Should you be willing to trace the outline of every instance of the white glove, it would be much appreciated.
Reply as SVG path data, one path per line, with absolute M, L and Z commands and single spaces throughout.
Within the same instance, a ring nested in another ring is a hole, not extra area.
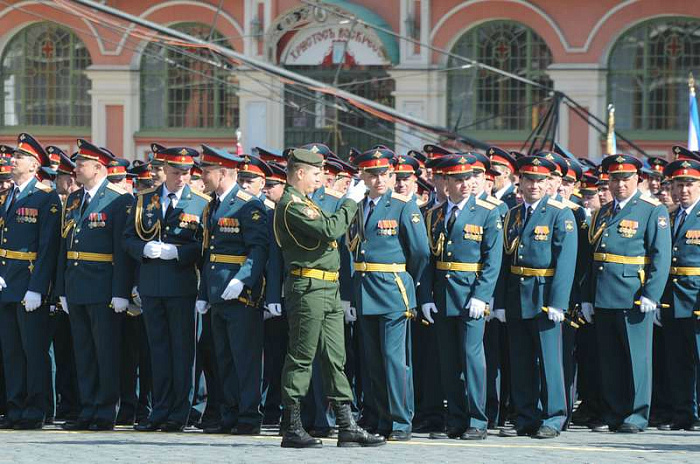
M 548 311 L 548 319 L 554 322 L 563 322 L 564 320 L 564 312 L 561 310 L 557 308 L 549 306 Z
M 56 310 L 56 305 L 50 305 L 49 308 L 50 313 L 54 313 Z
M 202 314 L 202 315 L 207 313 L 210 306 L 208 302 L 203 300 L 197 300 L 195 306 L 197 313 Z
M 364 199 L 366 191 L 367 190 L 364 181 L 360 181 L 353 186 L 349 187 L 347 192 L 346 197 L 358 203 Z
M 435 304 L 431 302 L 432 303 L 425 303 L 421 306 L 421 310 L 423 315 L 423 318 L 433 325 L 434 322 L 431 313 L 435 313 L 435 315 L 438 311 L 438 310 Z
M 655 311 L 654 314 L 654 319 L 653 321 L 654 325 L 658 326 L 659 327 L 663 327 L 661 320 L 661 311 Z
M 355 308 L 350 305 L 352 304 L 348 301 L 341 301 L 341 306 L 343 307 L 344 315 L 344 321 L 346 324 L 351 322 L 355 322 L 357 320 Z
M 282 312 L 282 310 L 281 303 L 269 303 L 266 308 L 273 317 L 277 317 L 281 316 Z
M 112 297 L 111 304 L 112 308 L 113 308 L 115 313 L 120 313 L 124 312 L 128 309 L 129 301 L 128 299 L 119 297 Z
M 160 259 L 167 260 L 178 259 L 179 256 L 177 247 L 175 245 L 168 243 L 162 243 L 161 248 Z
M 225 300 L 229 300 L 237 298 L 241 293 L 244 287 L 243 283 L 239 280 L 234 278 L 230 281 L 225 289 L 221 294 L 221 298 Z
M 471 298 L 467 304 L 466 308 L 469 312 L 469 317 L 474 319 L 478 319 L 484 316 L 485 311 L 486 307 L 486 303 L 483 301 L 475 298 Z
M 263 321 L 265 321 L 274 317 L 266 308 L 263 312 Z
M 1 276 L 0 278 L 0 291 L 1 291 L 6 288 L 7 288 L 7 285 L 5 281 Z
M 33 311 L 40 307 L 42 301 L 41 294 L 28 290 L 25 294 L 23 301 L 26 311 L 29 312 Z
M 505 309 L 497 309 L 492 311 L 495 319 L 499 320 L 502 323 L 506 323 L 506 314 Z
M 143 254 L 144 257 L 152 259 L 156 259 L 161 256 L 162 246 L 162 242 L 152 241 L 148 241 L 144 247 Z
M 60 296 L 59 299 L 62 310 L 67 314 L 69 314 L 69 310 L 67 302 L 67 298 L 64 296 Z
M 140 297 L 140 293 L 138 291 L 138 287 L 134 286 L 132 290 L 132 298 L 134 305 L 140 307 L 142 306 L 142 302 Z
M 651 311 L 655 311 L 657 308 L 657 304 L 649 299 L 643 296 L 642 296 L 640 300 L 640 310 L 642 313 L 646 313 Z
M 594 307 L 593 307 L 592 303 L 588 302 L 582 302 L 581 305 L 582 314 L 586 322 L 590 324 L 593 323 L 593 317 L 595 313 Z

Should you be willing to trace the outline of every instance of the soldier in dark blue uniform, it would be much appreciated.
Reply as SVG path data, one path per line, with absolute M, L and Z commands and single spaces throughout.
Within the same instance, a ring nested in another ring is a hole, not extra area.
M 610 175 L 610 189 L 615 199 L 601 208 L 592 219 L 588 237 L 592 252 L 588 284 L 583 287 L 584 294 L 582 308 L 586 319 L 594 318 L 599 349 L 602 380 L 602 391 L 606 406 L 604 421 L 606 426 L 596 427 L 597 431 L 612 430 L 622 433 L 636 433 L 645 429 L 648 423 L 651 394 L 651 368 L 653 319 L 665 287 L 671 262 L 671 238 L 668 214 L 665 207 L 652 197 L 641 194 L 637 188 L 639 171 L 642 166 L 640 161 L 630 155 L 613 155 L 603 159 L 602 170 Z
M 430 434 L 430 438 L 460 438 L 466 440 L 486 439 L 488 419 L 486 413 L 486 364 L 483 341 L 486 309 L 493 294 L 500 271 L 503 241 L 501 216 L 496 205 L 473 194 L 473 165 L 477 162 L 474 156 L 462 154 L 449 156 L 441 166 L 441 171 L 447 178 L 448 201 L 430 210 L 426 218 L 428 234 L 435 265 L 434 275 L 420 284 L 431 284 L 437 308 L 431 303 L 422 305 L 425 320 L 432 321 L 432 313 L 437 309 L 435 325 L 439 350 L 440 379 L 448 401 L 447 431 L 444 435 Z
M 213 334 L 218 366 L 224 389 L 224 408 L 220 427 L 229 429 L 232 434 L 251 435 L 260 433 L 262 418 L 260 410 L 263 344 L 263 277 L 269 245 L 267 214 L 261 201 L 243 190 L 236 182 L 238 166 L 244 172 L 252 172 L 261 167 L 250 157 L 241 158 L 205 146 L 202 155 L 203 179 L 208 190 L 215 194 L 206 215 L 204 248 L 205 252 L 197 309 L 201 314 L 211 305 Z
M 394 153 L 386 149 L 373 149 L 356 158 L 355 162 L 369 190 L 351 229 L 355 228 L 355 234 L 348 239 L 355 261 L 354 285 L 358 312 L 363 333 L 362 338 L 374 399 L 379 415 L 377 429 L 391 440 L 410 440 L 413 410 L 413 384 L 410 354 L 410 331 L 408 320 L 417 305 L 415 284 L 423 279 L 429 263 L 429 252 L 423 218 L 415 202 L 390 190 L 388 186 L 393 174 Z
M 181 432 L 187 423 L 192 401 L 194 356 L 195 352 L 195 323 L 194 310 L 198 283 L 196 265 L 201 258 L 203 232 L 202 215 L 210 199 L 205 195 L 190 189 L 187 184 L 196 150 L 184 147 L 166 148 L 159 153 L 165 157 L 165 182 L 158 187 L 140 192 L 127 224 L 124 236 L 124 246 L 128 253 L 140 263 L 138 288 L 151 352 L 153 384 L 153 408 L 149 420 L 134 426 L 137 431 L 152 431 L 160 429 L 167 432 Z
M 676 160 L 666 166 L 664 173 L 672 182 L 672 188 L 679 201 L 679 207 L 671 214 L 672 234 L 672 266 L 663 299 L 670 307 L 657 312 L 657 319 L 662 320 L 665 345 L 665 364 L 669 373 L 670 402 L 673 406 L 670 429 L 700 431 L 700 421 L 698 417 L 698 403 L 696 392 L 700 353 L 700 332 L 698 323 L 700 292 L 700 162 L 693 160 Z
M 6 382 L 7 412 L 0 428 L 38 429 L 43 426 L 50 382 L 48 378 L 49 322 L 49 307 L 46 303 L 55 273 L 59 241 L 60 213 L 61 203 L 57 193 L 49 187 L 37 181 L 36 175 L 40 167 L 48 164 L 48 158 L 42 146 L 31 135 L 24 133 L 19 135 L 17 148 L 13 155 L 13 187 L 0 196 L 0 213 L 2 246 L 0 253 L 0 334 Z
M 113 185 L 107 178 L 107 167 L 114 159 L 111 154 L 81 139 L 77 139 L 79 149 L 75 167 L 76 178 L 84 187 L 69 195 L 63 209 L 61 233 L 62 240 L 58 261 L 55 292 L 60 298 L 62 306 L 69 310 L 79 385 L 81 409 L 77 420 L 66 422 L 62 427 L 67 430 L 110 430 L 114 427 L 120 395 L 120 354 L 123 318 L 128 306 L 132 288 L 133 264 L 122 248 L 122 237 L 133 199 L 127 192 Z
M 515 430 L 501 429 L 501 436 L 525 435 L 544 439 L 558 436 L 566 418 L 566 403 L 564 390 L 561 323 L 568 305 L 575 268 L 570 264 L 576 260 L 577 239 L 575 221 L 570 209 L 547 195 L 548 178 L 555 169 L 554 163 L 540 157 L 522 157 L 518 162 L 521 189 L 524 203 L 511 209 L 504 222 L 506 256 L 503 265 L 506 278 L 499 281 L 495 299 L 496 309 L 505 307 L 508 327 L 512 383 L 511 397 L 517 414 Z

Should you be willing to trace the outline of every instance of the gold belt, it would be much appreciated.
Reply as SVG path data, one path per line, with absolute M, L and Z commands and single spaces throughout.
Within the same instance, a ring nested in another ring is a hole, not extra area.
M 539 269 L 531 268 L 516 266 L 511 266 L 510 269 L 511 273 L 518 275 L 527 276 L 536 276 L 549 277 L 554 276 L 555 269 Z
M 700 267 L 676 267 L 672 266 L 670 270 L 670 274 L 674 275 L 687 276 L 700 276 Z
M 361 272 L 387 272 L 391 273 L 406 272 L 406 264 L 387 264 L 377 263 L 355 262 L 354 265 L 354 270 Z
M 113 258 L 113 254 L 95 253 L 89 252 L 67 251 L 67 259 L 72 260 L 90 261 L 99 262 L 112 262 Z
M 36 260 L 37 256 L 37 252 L 24 252 L 8 250 L 4 249 L 0 249 L 0 258 L 5 258 L 17 260 L 31 261 Z
M 478 272 L 482 270 L 483 266 L 481 263 L 451 262 L 437 261 L 436 266 L 438 270 L 456 271 L 473 272 Z
M 301 277 L 327 281 L 333 282 L 337 282 L 339 278 L 339 272 L 326 271 L 315 269 L 301 268 L 291 269 L 290 273 L 291 275 Z
M 240 264 L 242 264 L 247 260 L 247 256 L 234 255 L 216 254 L 211 254 L 209 260 L 212 263 Z
M 650 264 L 651 261 L 650 258 L 643 256 L 634 256 L 634 257 L 604 253 L 594 253 L 594 261 L 613 263 L 620 264 L 643 265 Z

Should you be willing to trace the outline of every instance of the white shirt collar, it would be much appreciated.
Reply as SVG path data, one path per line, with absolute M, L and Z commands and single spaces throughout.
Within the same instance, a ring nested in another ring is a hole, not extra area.
M 614 207 L 616 207 L 618 204 L 620 207 L 620 209 L 624 208 L 629 201 L 636 195 L 637 191 L 636 189 L 635 192 L 626 199 L 622 201 L 617 201 L 619 200 L 615 199 L 615 203 Z
M 237 183 L 233 183 L 222 195 L 218 195 L 217 193 L 217 197 L 220 202 L 230 194 L 232 190 L 236 187 Z
M 18 189 L 19 189 L 19 193 L 23 192 L 23 191 L 33 179 L 34 178 L 31 178 L 19 186 L 15 184 Z
M 468 196 L 458 203 L 454 203 L 448 198 L 447 203 L 448 201 L 448 215 L 450 214 L 452 210 L 455 206 L 458 208 L 459 212 L 461 212 L 468 201 L 470 197 L 471 196 Z
M 681 208 L 681 210 L 685 211 L 686 216 L 689 216 L 692 211 L 698 203 L 699 201 L 700 203 L 700 198 L 698 198 L 692 205 L 687 208 Z
M 531 204 L 528 204 L 523 198 L 523 203 L 525 206 L 526 210 L 531 207 L 533 211 L 536 210 L 541 200 L 541 199 Z
M 178 191 L 174 192 L 170 192 L 167 187 L 165 183 L 163 183 L 163 198 L 168 198 L 170 193 L 174 193 L 176 197 L 176 201 L 179 201 L 184 190 L 184 187 L 182 188 Z
M 106 177 L 104 177 L 101 182 L 99 182 L 96 186 L 89 190 L 85 190 L 85 193 L 89 194 L 89 197 L 91 200 L 95 198 L 99 189 L 101 188 L 104 183 L 104 182 L 108 181 Z
M 369 202 L 374 203 L 375 207 L 378 204 L 382 196 L 382 194 L 374 199 L 372 199 L 368 196 L 366 197 L 368 201 L 367 202 L 367 206 L 369 206 Z
M 505 193 L 511 186 L 513 184 L 508 184 L 499 190 L 494 193 L 493 192 L 493 196 L 500 200 Z

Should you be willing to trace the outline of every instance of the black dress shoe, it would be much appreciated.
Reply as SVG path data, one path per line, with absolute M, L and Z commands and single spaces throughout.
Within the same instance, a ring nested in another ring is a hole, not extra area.
M 227 424 L 212 424 L 202 429 L 205 434 L 230 434 L 234 426 Z
M 239 424 L 230 430 L 231 435 L 259 435 L 261 431 L 261 425 L 245 424 Z
M 462 429 L 455 428 L 451 428 L 446 431 L 434 432 L 430 433 L 428 438 L 436 440 L 453 439 L 459 438 L 464 433 Z
M 91 420 L 79 419 L 81 420 L 68 421 L 61 425 L 61 429 L 68 431 L 84 431 L 89 429 L 91 424 Z
M 533 436 L 532 434 L 532 438 L 539 439 L 548 439 L 555 438 L 559 436 L 560 432 L 548 426 L 541 426 Z
M 438 432 L 444 428 L 441 424 L 429 421 L 423 421 L 417 424 L 414 424 L 412 428 L 414 433 L 429 433 Z
M 641 432 L 641 428 L 633 424 L 627 423 L 623 423 L 618 427 L 616 431 L 617 433 L 630 434 L 635 434 Z
M 596 432 L 600 433 L 604 432 L 608 432 L 610 431 L 610 427 L 605 423 L 601 421 L 596 421 L 589 423 L 589 425 L 588 425 L 592 432 Z
M 410 432 L 401 431 L 397 430 L 398 431 L 393 431 L 388 435 L 387 440 L 388 441 L 410 441 L 412 437 Z
M 498 436 L 506 438 L 511 437 L 533 436 L 537 433 L 537 429 L 529 428 L 520 428 L 520 429 L 512 427 L 507 428 L 505 427 L 500 429 Z
M 114 429 L 114 424 L 113 422 L 103 421 L 95 421 L 89 426 L 89 430 L 92 431 L 110 431 Z
M 689 431 L 693 431 L 695 432 L 700 431 L 700 421 L 694 421 L 693 423 L 689 424 L 685 427 L 685 430 Z
M 480 429 L 472 427 L 469 427 L 460 437 L 461 440 L 485 440 L 487 437 L 487 429 Z
M 167 421 L 161 428 L 162 433 L 163 432 L 170 433 L 182 432 L 184 430 L 185 426 L 184 424 L 181 424 L 177 422 L 171 421 Z
M 658 430 L 663 431 L 668 431 L 672 430 L 672 424 L 670 423 L 662 423 L 657 426 L 657 428 Z
M 151 432 L 156 431 L 160 429 L 162 424 L 160 423 L 150 421 L 146 421 L 138 424 L 134 426 L 134 430 L 136 431 L 143 432 Z
M 1 420 L 0 421 L 0 430 L 9 430 L 14 428 L 14 426 L 15 422 L 5 417 Z
M 18 422 L 14 424 L 14 430 L 37 430 L 43 427 L 43 420 L 31 420 L 23 419 Z

